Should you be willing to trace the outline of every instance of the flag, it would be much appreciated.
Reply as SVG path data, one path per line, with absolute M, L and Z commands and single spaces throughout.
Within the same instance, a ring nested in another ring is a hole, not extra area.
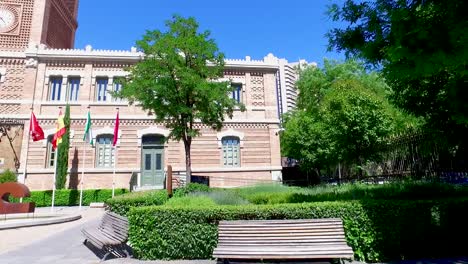
M 64 122 L 64 118 L 61 111 L 60 111 L 58 119 L 57 118 L 56 132 L 54 135 L 52 142 L 52 145 L 53 149 L 56 149 L 58 145 L 62 142 L 62 137 L 66 132 L 66 128 Z
M 118 138 L 119 121 L 119 113 L 117 110 L 117 114 L 116 117 L 114 130 L 113 145 L 114 146 L 116 145 Z
M 33 112 L 31 112 L 30 125 L 29 130 L 31 134 L 33 141 L 38 141 L 44 139 L 44 134 L 43 130 L 40 126 Z
M 93 137 L 92 133 L 91 122 L 90 111 L 88 111 L 87 118 L 85 126 L 85 131 L 83 139 L 84 141 L 89 142 L 89 144 L 93 145 Z

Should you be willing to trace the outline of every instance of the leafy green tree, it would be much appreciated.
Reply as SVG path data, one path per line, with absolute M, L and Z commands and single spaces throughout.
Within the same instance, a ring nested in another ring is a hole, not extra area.
M 156 122 L 162 123 L 171 131 L 168 138 L 183 142 L 185 147 L 187 182 L 191 180 L 191 164 L 190 151 L 193 138 L 200 134 L 199 129 L 195 124 L 200 123 L 211 127 L 216 130 L 221 130 L 226 116 L 232 118 L 233 111 L 236 106 L 243 107 L 227 95 L 235 89 L 228 83 L 215 80 L 223 76 L 224 64 L 224 55 L 219 50 L 214 40 L 210 38 L 210 31 L 198 32 L 199 26 L 194 18 L 185 18 L 178 16 L 173 16 L 172 20 L 166 22 L 167 31 L 163 32 L 159 30 L 147 31 L 141 40 L 137 42 L 137 47 L 145 54 L 144 58 L 129 69 L 130 74 L 128 79 L 124 82 L 123 88 L 119 96 L 126 98 L 131 102 L 138 102 L 140 106 L 154 116 Z
M 64 124 L 66 128 L 66 132 L 62 137 L 62 142 L 58 145 L 57 150 L 58 153 L 56 171 L 57 169 L 56 180 L 56 189 L 64 189 L 66 183 L 68 172 L 69 149 L 70 145 L 70 107 L 67 103 L 64 115 Z
M 357 57 L 382 69 L 383 75 L 393 90 L 391 97 L 396 104 L 416 116 L 424 117 L 431 128 L 445 133 L 445 136 L 454 138 L 459 140 L 465 138 L 468 131 L 468 109 L 467 70 L 466 63 L 468 59 L 468 21 L 466 13 L 468 9 L 468 1 L 462 0 L 450 0 L 444 1 L 430 0 L 406 1 L 384 0 L 369 1 L 347 0 L 341 6 L 337 4 L 331 5 L 330 14 L 334 20 L 348 22 L 347 28 L 334 29 L 329 32 L 330 49 L 345 51 L 349 57 Z
M 420 125 L 420 121 L 392 106 L 386 98 L 391 92 L 384 79 L 378 74 L 374 72 L 367 72 L 363 66 L 354 60 L 343 63 L 325 60 L 323 68 L 308 67 L 301 72 L 297 85 L 299 91 L 298 106 L 297 110 L 285 116 L 285 130 L 281 137 L 283 155 L 299 160 L 303 168 L 307 170 L 316 169 L 326 169 L 339 163 L 358 166 L 368 160 L 375 158 L 375 149 L 389 134 L 404 131 L 409 127 L 416 127 Z

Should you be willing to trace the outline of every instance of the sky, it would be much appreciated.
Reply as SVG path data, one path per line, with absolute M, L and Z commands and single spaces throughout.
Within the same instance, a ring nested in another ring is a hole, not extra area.
M 292 62 L 301 59 L 321 64 L 324 58 L 333 59 L 344 59 L 344 53 L 327 52 L 328 39 L 324 36 L 329 30 L 335 27 L 344 27 L 341 23 L 334 22 L 326 15 L 327 7 L 334 2 L 340 2 L 344 0 L 289 0 L 285 1 L 273 0 L 237 0 L 233 1 L 211 0 L 80 0 L 78 14 L 78 28 L 75 41 L 75 48 L 83 48 L 89 44 L 95 49 L 128 50 L 142 37 L 147 30 L 157 29 L 165 31 L 165 21 L 171 18 L 174 13 L 185 17 L 192 16 L 198 21 L 201 30 L 209 30 L 218 47 L 228 58 L 239 59 L 249 56 L 253 59 L 261 59 L 269 53 Z

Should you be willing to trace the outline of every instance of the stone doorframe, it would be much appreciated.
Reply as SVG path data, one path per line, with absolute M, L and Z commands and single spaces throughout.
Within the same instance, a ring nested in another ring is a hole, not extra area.
M 139 162 L 140 170 L 138 173 L 137 182 L 137 187 L 141 187 L 141 168 L 142 160 L 141 162 L 142 150 L 142 140 L 143 136 L 148 135 L 160 135 L 165 137 L 166 138 L 169 136 L 170 132 L 168 129 L 163 128 L 155 126 L 151 126 L 146 128 L 138 130 L 137 131 L 137 136 L 138 140 L 137 141 L 137 145 L 140 150 L 138 154 L 140 158 Z M 164 149 L 166 149 L 168 144 L 164 144 Z M 166 165 L 166 161 L 162 164 Z

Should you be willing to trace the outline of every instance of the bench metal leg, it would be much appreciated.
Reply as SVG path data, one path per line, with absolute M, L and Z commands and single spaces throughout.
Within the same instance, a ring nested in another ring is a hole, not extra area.
M 112 253 L 109 251 L 108 252 L 107 251 L 101 260 L 101 262 L 105 261 L 105 260 L 109 255 L 110 254 Z
M 123 251 L 126 255 L 126 258 L 130 258 L 131 257 L 127 249 L 123 249 Z

